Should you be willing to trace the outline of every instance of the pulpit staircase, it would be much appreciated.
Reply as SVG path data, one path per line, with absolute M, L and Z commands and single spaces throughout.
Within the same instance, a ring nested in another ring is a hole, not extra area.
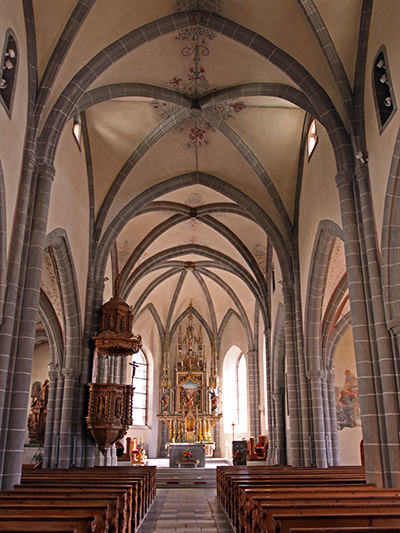
M 168 489 L 177 488 L 216 488 L 216 468 L 157 468 L 157 488 L 170 488 Z

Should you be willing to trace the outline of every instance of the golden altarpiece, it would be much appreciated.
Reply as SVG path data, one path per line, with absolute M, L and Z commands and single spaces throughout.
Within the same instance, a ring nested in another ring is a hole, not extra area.
M 215 338 L 213 338 L 210 371 L 207 373 L 207 364 L 202 335 L 201 325 L 197 336 L 194 331 L 192 307 L 190 303 L 187 326 L 184 335 L 180 326 L 179 330 L 176 359 L 173 368 L 169 369 L 169 351 L 168 332 L 166 338 L 163 370 L 160 385 L 160 412 L 158 416 L 168 428 L 167 445 L 175 443 L 201 443 L 205 445 L 206 456 L 211 456 L 214 448 L 212 429 L 216 423 L 222 416 L 220 409 Z

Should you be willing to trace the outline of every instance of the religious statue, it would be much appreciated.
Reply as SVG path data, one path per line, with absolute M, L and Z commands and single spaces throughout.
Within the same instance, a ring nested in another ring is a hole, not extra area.
M 28 418 L 28 427 L 30 443 L 33 444 L 43 444 L 44 442 L 45 430 L 47 414 L 47 409 L 49 386 L 49 381 L 47 378 L 42 385 L 39 381 L 33 383 L 31 391 L 31 411 Z
M 217 415 L 218 413 L 218 406 L 219 398 L 216 393 L 215 390 L 211 390 L 209 391 L 211 398 L 211 414 L 213 415 Z

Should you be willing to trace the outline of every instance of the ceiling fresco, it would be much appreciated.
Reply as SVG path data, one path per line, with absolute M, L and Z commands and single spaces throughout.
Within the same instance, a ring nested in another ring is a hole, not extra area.
M 71 92 L 77 78 L 86 76 L 101 57 L 109 58 L 83 89 L 80 101 L 91 102 L 82 109 L 85 120 L 85 156 L 90 172 L 96 257 L 102 257 L 102 278 L 106 278 L 104 298 L 109 298 L 117 266 L 121 272 L 124 297 L 134 307 L 140 326 L 146 330 L 150 308 L 154 321 L 159 317 L 162 329 L 171 328 L 190 303 L 212 329 L 218 329 L 232 312 L 255 334 L 255 317 L 267 320 L 265 302 L 268 242 L 273 245 L 279 258 L 291 248 L 296 229 L 304 159 L 304 129 L 308 119 L 302 86 L 291 70 L 294 65 L 317 84 L 343 117 L 338 89 L 328 60 L 300 0 L 261 2 L 257 0 L 151 0 L 147 1 L 95 1 L 75 31 L 54 78 L 54 85 L 43 111 L 43 124 L 60 94 Z M 35 20 L 41 31 L 37 39 L 39 80 L 77 3 L 34 0 Z M 332 31 L 335 46 L 352 81 L 357 49 L 355 26 L 359 21 L 362 0 L 354 0 L 347 16 L 337 20 L 338 7 L 318 1 L 325 25 Z M 323 302 L 323 314 L 345 272 L 343 242 L 336 238 L 330 260 Z M 46 253 L 42 287 L 51 300 L 62 327 L 64 321 L 56 273 L 50 254 Z M 276 58 L 289 59 L 284 68 Z M 232 35 L 225 29 L 236 28 Z

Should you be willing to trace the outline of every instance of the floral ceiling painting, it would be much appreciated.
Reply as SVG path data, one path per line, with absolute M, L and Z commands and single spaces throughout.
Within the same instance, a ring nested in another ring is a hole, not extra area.
M 196 102 L 199 98 L 218 89 L 207 80 L 205 59 L 211 54 L 209 44 L 218 37 L 216 33 L 198 25 L 194 25 L 182 30 L 174 37 L 182 43 L 181 56 L 190 59 L 190 67 L 182 73 L 172 75 L 169 81 L 170 88 L 175 91 L 191 98 Z M 175 131 L 185 136 L 185 144 L 187 148 L 200 147 L 210 143 L 210 136 L 215 130 L 211 122 L 202 115 L 201 109 L 194 106 L 194 111 L 176 126 Z M 245 108 L 246 104 L 242 101 L 218 103 L 210 108 L 217 117 L 225 121 L 233 118 Z M 207 1 L 187 1 L 177 1 L 177 11 L 192 10 L 197 10 L 216 12 L 221 10 L 222 1 L 213 0 Z M 155 98 L 152 102 L 153 107 L 159 114 L 164 121 L 171 116 L 178 110 L 179 106 Z

